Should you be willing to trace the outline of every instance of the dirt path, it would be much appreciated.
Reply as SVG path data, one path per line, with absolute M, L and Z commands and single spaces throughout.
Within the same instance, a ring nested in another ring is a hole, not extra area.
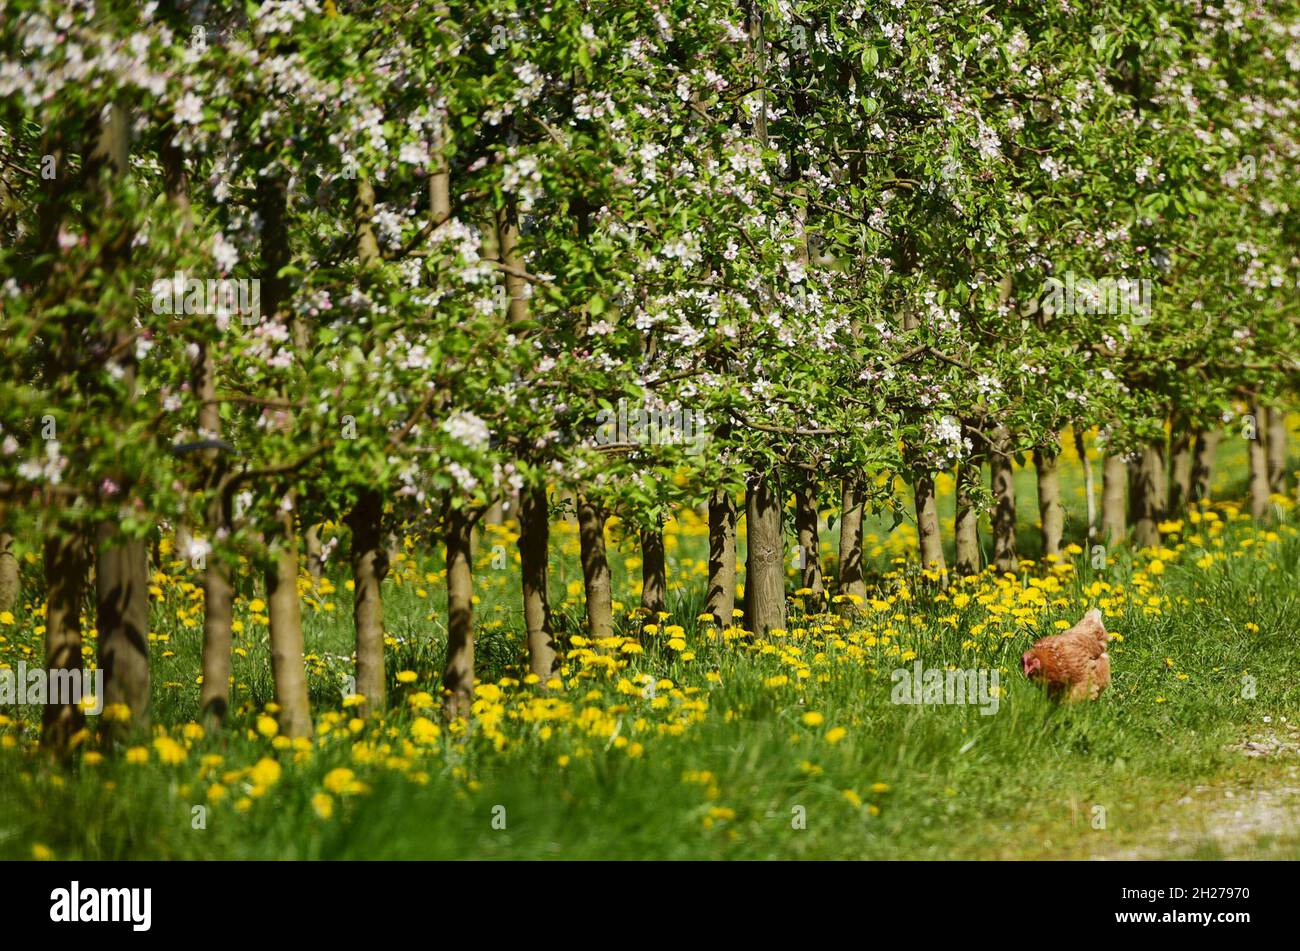
M 1165 821 L 1157 824 L 1143 843 L 1093 854 L 1092 858 L 1114 860 L 1139 859 L 1263 859 L 1300 858 L 1300 727 L 1281 717 L 1247 739 L 1229 748 L 1235 753 L 1267 763 L 1267 767 L 1248 780 L 1196 786 L 1175 803 Z

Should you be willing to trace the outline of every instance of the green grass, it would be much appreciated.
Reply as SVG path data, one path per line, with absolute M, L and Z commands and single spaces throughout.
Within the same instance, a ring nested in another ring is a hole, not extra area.
M 177 609 L 190 600 L 179 572 L 155 606 L 154 719 L 187 747 L 183 764 L 129 763 L 119 751 L 96 763 L 51 764 L 35 749 L 32 711 L 10 709 L 0 756 L 0 858 L 30 858 L 36 851 L 59 858 L 1025 858 L 1107 855 L 1163 842 L 1179 798 L 1197 785 L 1249 786 L 1279 782 L 1287 764 L 1230 752 L 1227 745 L 1300 713 L 1296 633 L 1300 628 L 1300 539 L 1289 522 L 1270 534 L 1234 520 L 1218 535 L 1192 524 L 1160 559 L 1163 573 L 1123 551 L 1099 572 L 1082 556 L 1024 625 L 992 624 L 977 599 L 958 609 L 949 597 L 962 591 L 1006 601 L 1048 570 L 1039 568 L 1002 587 L 988 574 L 938 599 L 912 569 L 891 572 L 892 547 L 882 532 L 874 596 L 895 597 L 902 583 L 915 595 L 836 632 L 792 614 L 790 634 L 771 643 L 708 640 L 698 623 L 705 542 L 687 523 L 670 546 L 670 574 L 681 583 L 683 600 L 674 617 L 695 659 L 669 648 L 664 634 L 643 637 L 644 653 L 612 655 L 627 666 L 611 675 L 572 658 L 565 689 L 544 694 L 516 684 L 523 656 L 515 568 L 492 569 L 493 544 L 514 552 L 505 535 L 489 530 L 478 552 L 479 673 L 484 684 L 504 681 L 500 751 L 481 715 L 467 730 L 409 749 L 416 691 L 436 693 L 445 631 L 438 557 L 434 551 L 384 589 L 392 705 L 385 719 L 348 732 L 340 685 L 351 667 L 350 599 L 339 576 L 335 594 L 315 597 L 304 610 L 314 712 L 341 720 L 306 753 L 280 748 L 253 729 L 271 690 L 264 626 L 252 622 L 244 599 L 232 728 L 222 735 L 183 740 L 179 727 L 196 716 L 201 624 L 186 626 Z M 1112 645 L 1113 686 L 1096 704 L 1054 706 L 1020 676 L 1017 658 L 1030 641 L 1100 601 L 1123 640 Z M 997 714 L 983 717 L 976 707 L 891 704 L 890 670 L 911 664 L 890 650 L 912 650 L 925 665 L 998 668 L 1004 691 Z M 552 585 L 563 628 L 581 633 L 581 601 L 565 594 L 578 575 L 573 533 L 557 529 Z M 39 619 L 28 607 L 1 635 L 0 660 L 40 657 Z M 334 769 L 350 769 L 365 790 L 329 793 L 333 814 L 321 818 L 311 804 Z M 636 555 L 626 543 L 614 550 L 615 591 L 632 608 Z M 1300 841 L 1282 834 L 1238 853 L 1300 858 Z M 551 735 L 517 715 L 537 710 L 536 695 L 571 708 L 551 722 Z M 655 691 L 665 710 L 618 682 L 645 672 L 674 682 Z M 1082 524 L 1076 465 L 1064 472 L 1074 537 Z M 1223 485 L 1239 481 L 1243 448 L 1224 440 Z M 1021 514 L 1033 534 L 1032 471 L 1019 475 Z M 247 773 L 264 758 L 282 764 L 276 782 Z M 223 762 L 201 776 L 202 757 L 220 755 Z M 206 828 L 194 829 L 194 807 L 206 807 Z M 415 671 L 416 683 L 398 684 L 398 670 Z M 1093 828 L 1096 806 L 1105 809 L 1105 829 Z M 1242 695 L 1245 676 L 1254 678 L 1255 696 Z M 868 642 L 891 627 L 891 644 Z M 1207 550 L 1225 557 L 1198 568 Z

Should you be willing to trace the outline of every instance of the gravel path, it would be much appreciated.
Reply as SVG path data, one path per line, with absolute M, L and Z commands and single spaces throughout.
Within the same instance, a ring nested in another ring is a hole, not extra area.
M 1094 854 L 1093 858 L 1113 860 L 1146 859 L 1228 858 L 1235 859 L 1300 857 L 1300 727 L 1283 719 L 1265 718 L 1263 729 L 1229 748 L 1243 756 L 1273 760 L 1280 769 L 1269 782 L 1238 784 L 1216 784 L 1196 786 L 1177 802 L 1176 810 L 1150 840 L 1138 846 Z

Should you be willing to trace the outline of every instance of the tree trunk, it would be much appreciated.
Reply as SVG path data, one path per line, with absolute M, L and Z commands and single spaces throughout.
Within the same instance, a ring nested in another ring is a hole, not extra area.
M 300 601 L 297 586 L 299 563 L 298 539 L 294 516 L 298 501 L 290 491 L 286 497 L 290 508 L 280 514 L 278 529 L 271 534 L 275 550 L 266 577 L 272 669 L 281 734 L 294 738 L 313 734 L 306 675 Z M 283 273 L 291 261 L 288 227 L 286 219 L 287 181 L 283 175 L 259 175 L 256 187 L 257 208 L 263 219 L 260 238 L 263 273 L 261 280 L 263 319 L 282 322 L 290 334 L 290 339 L 299 359 L 306 359 L 307 341 L 306 327 L 286 309 L 290 296 L 288 278 Z
M 192 366 L 192 382 L 195 394 L 199 401 L 197 438 L 201 440 L 218 439 L 221 433 L 221 422 L 215 382 L 216 371 L 209 340 L 200 338 L 194 342 L 195 356 Z M 174 125 L 166 123 L 159 141 L 159 157 L 166 194 L 180 215 L 182 231 L 188 233 L 192 230 L 191 201 L 188 193 L 190 182 L 183 149 L 176 143 Z M 183 516 L 175 528 L 173 557 L 184 562 L 186 570 L 195 569 L 194 536 L 190 524 Z M 207 576 L 211 550 L 204 552 L 201 583 L 206 593 L 209 587 Z M 201 455 L 210 468 L 216 465 L 219 454 L 216 450 L 204 450 Z M 207 540 L 210 549 L 218 525 L 206 524 Z M 162 571 L 162 565 L 159 547 L 155 544 L 153 563 Z M 205 644 L 210 602 L 205 599 Z M 224 715 L 225 704 L 223 700 L 218 720 Z M 220 601 L 221 594 L 219 590 L 213 592 Z
M 1218 446 L 1222 437 L 1222 430 L 1217 427 L 1210 429 L 1200 429 L 1196 438 L 1189 499 L 1193 503 L 1208 501 L 1211 496 L 1211 484 L 1216 463 Z
M 583 497 L 579 502 L 578 513 L 581 560 L 584 578 L 588 633 L 594 640 L 612 637 L 614 630 L 612 612 L 612 593 L 610 569 L 608 564 L 604 531 L 606 518 L 605 511 Z
M 1194 451 L 1193 441 L 1194 433 L 1183 414 L 1175 414 L 1171 420 L 1170 453 L 1169 515 L 1180 519 L 1185 513 L 1190 498 Z
M 101 523 L 98 528 L 95 573 L 99 666 L 104 672 L 104 708 L 124 706 L 130 711 L 129 721 L 104 718 L 109 739 L 119 739 L 126 733 L 138 734 L 148 730 L 150 690 L 149 654 L 147 638 L 149 616 L 147 547 L 143 539 L 119 537 L 116 523 Z
M 719 489 L 711 493 L 708 506 L 709 530 L 709 551 L 708 584 L 706 608 L 720 629 L 732 626 L 736 587 L 736 532 L 737 512 L 735 500 L 728 491 Z
M 745 588 L 745 613 L 746 627 L 751 633 L 761 636 L 775 629 L 786 630 L 784 551 L 779 488 L 776 473 L 752 473 L 746 486 L 747 554 Z
M 554 674 L 557 667 L 557 646 L 553 635 L 549 602 L 548 571 L 549 520 L 545 485 L 524 487 L 520 494 L 519 522 L 520 532 L 518 543 L 520 551 L 522 590 L 530 669 L 545 684 Z
M 655 528 L 640 531 L 643 586 L 641 604 L 650 613 L 652 622 L 658 622 L 657 615 L 666 610 L 666 562 L 662 522 L 661 518 Z
M 859 484 L 856 479 L 851 477 L 843 480 L 841 497 L 838 594 L 845 596 L 854 595 L 865 600 L 866 588 L 863 572 L 863 526 L 864 504 Z M 852 605 L 845 605 L 847 611 Z
M 546 486 L 542 484 L 521 489 L 517 516 L 520 525 L 519 546 L 521 562 L 521 580 L 530 668 L 544 685 L 555 676 L 559 666 L 558 646 L 553 630 L 549 599 L 549 511 Z M 521 276 L 526 267 L 519 246 L 518 205 L 514 195 L 508 194 L 503 205 L 495 215 L 496 253 L 505 269 L 502 278 L 507 297 L 507 320 L 512 325 L 526 323 L 530 317 L 530 308 L 525 279 Z M 608 612 L 602 624 L 608 632 L 612 632 L 612 619 Z M 588 607 L 590 624 L 591 591 L 588 587 Z M 603 518 L 599 540 L 603 551 Z M 587 562 L 583 559 L 584 580 L 587 576 Z M 434 201 L 435 215 L 439 214 L 439 202 Z M 604 567 L 608 592 L 608 564 Z M 572 517 L 571 511 L 566 507 L 566 520 Z M 494 515 L 489 511 L 489 522 Z
M 1268 422 L 1266 442 L 1267 474 L 1270 493 L 1278 495 L 1287 495 L 1289 476 L 1287 461 L 1287 429 L 1285 412 L 1278 408 L 1266 408 Z
M 1104 456 L 1103 467 L 1103 488 L 1101 540 L 1110 546 L 1121 543 L 1127 533 L 1126 496 L 1126 487 L 1128 480 L 1128 465 L 1122 456 L 1109 454 Z
M 1269 510 L 1268 459 L 1267 440 L 1268 434 L 1267 411 L 1260 403 L 1255 403 L 1252 407 L 1254 425 L 1250 432 L 1248 445 L 1250 468 L 1250 501 L 1252 517 L 1258 520 L 1263 519 Z
M 1064 527 L 1064 509 L 1061 502 L 1058 466 L 1058 448 L 1054 446 L 1035 448 L 1033 456 L 1035 464 L 1043 557 L 1059 557 Z
M 777 473 L 750 472 L 746 488 L 747 555 L 744 599 L 746 628 L 752 633 L 761 636 L 774 629 L 785 630 L 786 624 L 784 543 L 782 531 L 780 495 Z M 763 11 L 755 3 L 747 9 L 747 29 L 756 75 L 765 78 L 767 61 Z M 757 91 L 759 106 L 755 113 L 754 132 L 760 147 L 766 149 L 769 143 L 767 125 L 767 93 L 764 79 Z
M 1089 542 L 1093 541 L 1097 534 L 1097 513 L 1094 471 L 1086 450 L 1084 431 L 1076 426 L 1072 429 L 1077 453 L 1084 477 L 1087 519 L 1087 538 Z
M 466 511 L 449 505 L 445 512 L 446 523 L 445 534 L 448 598 L 448 640 L 446 664 L 443 678 L 444 700 L 444 715 L 449 719 L 470 716 L 473 698 L 474 663 L 473 592 L 471 549 L 472 521 Z
M 1016 494 L 1011 453 L 1011 434 L 1006 427 L 998 426 L 993 433 L 994 443 L 990 448 L 989 456 L 991 485 L 995 504 L 992 520 L 994 539 L 994 563 L 998 572 L 1015 571 L 1018 565 L 1018 557 L 1016 533 Z
M 0 612 L 13 611 L 18 605 L 20 590 L 19 565 L 14 552 L 14 536 L 8 533 L 0 532 Z
M 215 729 L 223 723 L 228 708 L 232 658 L 233 588 L 229 566 L 215 551 L 209 551 L 203 572 L 204 604 L 204 635 L 202 655 L 202 683 L 200 706 L 205 728 Z M 207 522 L 210 538 L 215 538 L 222 527 L 230 525 L 228 506 L 221 496 L 210 498 Z
M 45 669 L 50 672 L 62 670 L 76 671 L 79 679 L 82 675 L 82 639 L 80 611 L 87 567 L 83 538 L 72 534 L 59 534 L 60 526 L 51 526 L 51 535 L 44 542 L 44 565 L 46 589 Z M 41 747 L 57 753 L 64 753 L 72 736 L 82 729 L 85 715 L 77 703 L 59 703 L 47 702 L 43 709 Z
M 88 562 L 85 541 L 71 524 L 63 524 L 51 516 L 43 544 L 45 587 L 45 670 L 52 675 L 59 671 L 74 671 L 84 691 L 80 611 Z M 37 212 L 37 245 L 47 263 L 39 272 L 39 286 L 44 287 L 60 256 L 58 241 L 64 220 L 74 213 L 72 197 L 77 191 L 73 175 L 57 175 L 42 192 Z M 47 380 L 54 382 L 82 362 L 86 328 L 74 317 L 66 314 L 62 320 L 51 324 L 45 366 Z M 48 697 L 42 711 L 41 748 L 59 755 L 67 753 L 70 741 L 84 726 L 84 711 L 78 702 L 48 702 L 54 700 L 72 700 L 71 695 L 62 698 Z M 58 168 L 63 169 L 69 151 L 89 152 L 94 161 L 94 150 L 66 142 L 55 124 L 42 135 L 41 152 L 56 158 Z M 83 177 L 89 178 L 89 170 L 83 167 Z
M 202 681 L 200 697 L 200 716 L 206 730 L 214 730 L 222 725 L 229 705 L 234 593 L 229 564 L 215 552 L 215 544 L 231 530 L 231 515 L 229 501 L 222 492 L 222 479 L 226 472 L 220 449 L 202 450 L 206 471 L 205 486 L 208 494 L 205 524 L 207 547 L 204 557 L 201 582 L 204 593 L 204 630 L 202 652 Z M 212 342 L 202 339 L 195 342 L 196 351 L 192 368 L 192 386 L 199 401 L 197 437 L 201 440 L 220 439 L 222 427 L 216 380 L 216 364 Z M 161 138 L 160 157 L 167 194 L 183 217 L 184 230 L 191 230 L 190 217 L 189 179 L 182 149 L 174 143 L 174 134 L 168 129 Z M 178 526 L 176 543 L 179 551 L 183 533 L 188 534 L 188 527 L 183 523 Z
M 982 555 L 979 542 L 978 529 L 979 513 L 974 503 L 982 478 L 983 453 L 977 448 L 972 448 L 958 463 L 955 484 L 955 569 L 958 574 L 966 576 L 978 574 L 981 569 Z M 965 434 L 973 447 L 978 445 L 978 436 L 966 428 Z
M 800 588 L 809 590 L 813 593 L 807 597 L 806 606 L 808 613 L 820 613 L 825 605 L 825 590 L 821 567 L 816 487 L 815 483 L 811 479 L 800 486 L 795 493 L 795 509 L 800 557 Z
M 449 117 L 445 98 L 437 97 L 434 102 L 430 147 L 429 203 L 432 222 L 436 227 L 447 221 L 451 216 L 450 197 L 450 164 L 447 154 Z M 433 12 L 446 11 L 446 4 L 439 4 Z
M 307 570 L 314 583 L 318 583 L 322 576 L 324 568 L 324 558 L 319 525 L 309 525 L 304 534 L 304 550 Z
M 928 470 L 916 476 L 914 483 L 914 497 L 920 546 L 920 556 L 922 565 L 926 568 L 940 572 L 947 572 L 937 507 L 937 498 L 934 474 Z
M 301 608 L 297 585 L 299 568 L 297 536 L 292 511 L 281 514 L 278 550 L 273 553 L 273 562 L 266 575 L 271 657 L 276 702 L 279 707 L 280 734 L 293 738 L 312 736 L 312 725 L 305 667 L 303 634 L 301 624 Z
M 385 670 L 382 583 L 390 564 L 390 542 L 383 533 L 383 496 L 378 489 L 367 488 L 360 493 L 348 520 L 352 535 L 350 559 L 353 577 L 354 597 L 353 614 L 356 649 L 356 692 L 365 698 L 364 710 L 369 713 L 383 711 L 385 704 L 386 679 Z M 354 213 L 357 236 L 357 254 L 364 284 L 368 289 L 373 286 L 375 269 L 382 263 L 374 222 L 376 197 L 372 183 L 367 175 L 358 175 Z M 383 341 L 376 341 L 372 355 L 375 360 L 383 360 Z M 320 542 L 317 536 L 316 545 L 318 563 L 320 559 Z M 312 578 L 319 578 L 320 564 Z M 314 526 L 309 533 L 309 541 L 315 530 Z
M 1164 447 L 1162 443 L 1152 442 L 1144 446 L 1138 461 L 1130 470 L 1130 518 L 1133 528 L 1134 544 L 1139 548 L 1157 547 L 1161 542 L 1159 523 L 1164 520 L 1167 506 L 1167 492 Z
M 361 493 L 347 520 L 352 533 L 351 550 L 351 564 L 354 586 L 353 616 L 356 639 L 356 692 L 366 698 L 365 711 L 372 713 L 384 710 L 386 682 L 385 672 L 382 582 L 388 570 L 388 555 L 384 542 L 382 526 L 382 497 L 378 491 L 368 490 Z
M 200 706 L 205 728 L 217 728 L 223 723 L 229 704 L 234 593 L 229 565 L 213 548 L 222 536 L 228 536 L 231 526 L 230 502 L 223 489 L 222 482 L 226 469 L 219 449 L 203 450 L 207 474 L 208 501 L 205 522 L 209 550 L 205 556 L 202 579 L 204 594 L 204 636 L 202 658 L 203 681 L 201 691 Z M 216 372 L 214 359 L 209 345 L 202 345 L 195 361 L 195 389 L 200 399 L 199 434 L 201 438 L 218 438 L 221 433 L 221 419 L 216 394 Z
M 191 565 L 194 536 L 189 524 L 185 521 L 180 521 L 176 526 L 173 539 L 173 547 L 172 558 L 183 563 L 182 570 L 188 571 Z
M 100 523 L 95 532 L 95 572 L 99 666 L 103 671 L 105 708 L 129 708 L 129 722 L 106 717 L 105 727 L 110 740 L 126 732 L 142 732 L 148 730 L 150 690 L 148 635 L 148 550 L 144 538 L 122 538 L 116 520 Z M 126 105 L 115 102 L 99 125 L 98 138 L 88 167 L 106 169 L 116 180 L 129 176 L 130 113 Z M 132 333 L 126 328 L 110 329 L 101 339 L 110 347 L 127 353 L 115 362 L 128 398 L 135 393 L 136 368 L 133 350 L 129 349 Z M 101 190 L 105 176 L 91 172 L 92 187 L 106 209 L 114 200 L 110 190 Z M 111 257 L 102 263 L 110 266 L 129 267 L 128 250 L 117 261 Z M 124 499 L 130 493 L 126 475 L 118 472 L 113 479 L 122 486 Z

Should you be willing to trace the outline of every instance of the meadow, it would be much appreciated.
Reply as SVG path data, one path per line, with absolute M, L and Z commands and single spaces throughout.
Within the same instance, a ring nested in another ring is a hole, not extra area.
M 702 619 L 708 524 L 689 508 L 666 527 L 670 613 L 644 624 L 631 610 L 639 603 L 639 547 L 611 522 L 611 556 L 620 633 L 602 644 L 585 639 L 576 526 L 559 514 L 552 520 L 551 597 L 568 649 L 558 677 L 543 685 L 526 672 L 514 523 L 482 526 L 474 558 L 478 678 L 472 719 L 444 722 L 437 710 L 446 639 L 444 566 L 436 544 L 411 536 L 384 585 L 389 710 L 363 720 L 345 699 L 353 642 L 347 566 L 329 564 L 321 581 L 300 577 L 315 738 L 277 736 L 263 596 L 245 576 L 239 580 L 231 717 L 225 733 L 207 736 L 198 722 L 203 592 L 166 542 L 151 584 L 152 733 L 106 755 L 91 730 L 78 737 L 71 764 L 59 764 L 38 751 L 39 709 L 0 709 L 0 859 L 855 858 L 1300 857 L 1300 834 L 1274 813 L 1252 825 L 1223 810 L 1227 796 L 1244 808 L 1262 793 L 1275 805 L 1294 781 L 1300 705 L 1296 636 L 1300 628 L 1300 540 L 1289 501 L 1276 497 L 1272 523 L 1257 524 L 1241 511 L 1247 443 L 1230 437 L 1221 443 L 1214 501 L 1167 525 L 1161 548 L 1107 551 L 1103 563 L 1087 545 L 1080 466 L 1068 449 L 1061 462 L 1070 546 L 1059 560 L 1023 560 L 1017 572 L 941 580 L 917 567 L 915 526 L 870 523 L 864 550 L 872 567 L 867 601 L 811 616 L 795 591 L 787 630 L 760 640 Z M 1105 611 L 1115 682 L 1096 704 L 1055 705 L 1020 675 L 1019 656 L 1037 636 L 1068 626 L 1095 605 Z M 926 667 L 997 670 L 997 707 L 892 703 L 891 672 L 919 661 Z M 41 657 L 43 632 L 37 558 L 27 551 L 21 609 L 0 617 L 0 666 Z M 1033 555 L 1036 533 L 1032 466 L 1016 471 L 1024 552 Z M 951 534 L 952 479 L 940 477 L 940 499 Z M 822 529 L 823 554 L 833 576 L 836 534 Z M 93 630 L 84 653 L 94 663 Z

